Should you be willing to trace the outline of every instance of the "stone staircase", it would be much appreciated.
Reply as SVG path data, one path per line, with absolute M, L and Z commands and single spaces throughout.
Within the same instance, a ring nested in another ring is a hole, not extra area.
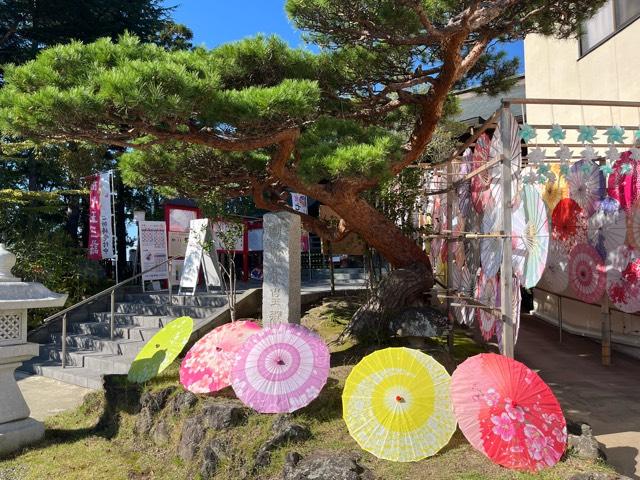
M 49 343 L 41 344 L 39 356 L 25 363 L 21 369 L 25 371 L 56 379 L 68 383 L 94 389 L 102 389 L 102 374 L 126 374 L 134 358 L 149 339 L 165 325 L 179 316 L 188 315 L 194 319 L 194 331 L 204 328 L 209 323 L 215 323 L 217 317 L 226 310 L 226 298 L 221 294 L 197 294 L 193 296 L 183 296 L 173 295 L 173 303 L 169 306 L 167 293 L 129 293 L 124 296 L 124 301 L 115 304 L 115 337 L 113 342 L 110 338 L 110 312 L 102 312 L 90 313 L 86 321 L 69 323 L 67 336 L 66 369 L 61 367 L 62 337 L 60 333 L 49 334 Z

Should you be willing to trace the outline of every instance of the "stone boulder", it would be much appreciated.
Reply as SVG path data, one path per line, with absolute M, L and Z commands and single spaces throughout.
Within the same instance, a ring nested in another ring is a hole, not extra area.
M 215 475 L 220 460 L 228 456 L 227 446 L 221 438 L 214 438 L 207 443 L 202 449 L 203 455 L 203 459 L 200 470 L 200 475 L 203 480 L 207 480 L 211 478 Z
M 162 446 L 167 444 L 170 440 L 171 434 L 171 428 L 166 419 L 162 419 L 155 423 L 151 429 L 150 434 L 154 443 L 158 446 Z
M 360 457 L 356 454 L 343 453 L 339 452 L 317 452 L 303 459 L 297 452 L 291 452 L 286 455 L 285 464 L 282 475 L 283 480 L 373 480 L 375 475 L 368 469 L 359 464 Z
M 245 424 L 248 414 L 247 408 L 239 400 L 223 399 L 215 398 L 206 403 L 202 411 L 202 415 L 206 426 L 215 430 L 224 430 Z
M 572 449 L 574 454 L 581 458 L 594 460 L 600 458 L 605 459 L 606 457 L 603 451 L 600 449 L 600 445 L 594 437 L 590 425 L 583 423 L 578 423 L 569 421 L 567 424 L 567 430 L 568 434 L 567 445 L 569 449 Z
M 402 337 L 438 337 L 443 335 L 446 331 L 448 327 L 448 321 L 446 316 L 442 313 L 430 307 L 408 307 L 392 315 L 389 325 L 390 333 L 395 336 Z
M 275 420 L 272 426 L 273 435 L 259 448 L 255 458 L 254 464 L 256 468 L 267 466 L 271 460 L 271 452 L 276 449 L 286 444 L 290 444 L 305 441 L 311 437 L 311 432 L 308 427 L 294 422 L 290 415 L 280 415 Z
M 166 388 L 158 391 L 144 392 L 140 398 L 140 410 L 136 418 L 135 431 L 140 434 L 149 434 L 153 427 L 154 423 L 154 416 L 164 408 L 174 388 Z
M 183 424 L 177 453 L 180 458 L 186 462 L 192 461 L 198 451 L 200 446 L 204 439 L 206 431 L 206 427 L 204 423 L 204 419 L 203 415 L 198 415 L 187 419 Z
M 198 401 L 198 397 L 191 392 L 187 391 L 183 391 L 174 396 L 169 404 L 169 408 L 174 415 L 178 416 L 183 414 L 196 405 Z

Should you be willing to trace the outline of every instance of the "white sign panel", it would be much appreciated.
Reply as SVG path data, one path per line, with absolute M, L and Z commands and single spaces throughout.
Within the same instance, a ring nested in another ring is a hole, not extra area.
M 138 221 L 141 265 L 141 270 L 144 272 L 159 264 L 168 261 L 167 248 L 166 229 L 164 221 Z M 168 262 L 142 275 L 143 281 L 150 280 L 159 280 L 168 279 L 169 274 L 168 267 Z
M 216 263 L 217 257 L 214 260 L 204 248 L 208 238 L 208 219 L 197 219 L 190 221 L 190 229 L 180 282 L 179 292 L 192 294 L 195 292 L 201 265 L 204 265 L 204 272 L 207 285 L 207 288 L 211 287 L 220 286 L 220 278 L 218 268 Z
M 110 173 L 103 173 L 99 175 L 100 193 L 100 221 L 101 243 L 101 255 L 103 259 L 110 259 L 115 257 L 113 241 L 112 219 L 111 202 L 111 190 Z
M 292 201 L 292 205 L 293 209 L 302 213 L 308 214 L 308 200 L 306 195 L 292 192 L 291 195 Z

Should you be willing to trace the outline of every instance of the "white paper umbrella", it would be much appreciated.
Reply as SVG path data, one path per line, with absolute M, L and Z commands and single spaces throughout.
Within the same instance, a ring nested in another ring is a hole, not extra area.
M 521 207 L 516 210 L 512 220 L 512 239 L 514 272 L 525 288 L 532 288 L 537 284 L 543 273 L 546 262 L 549 238 L 548 212 L 542 199 L 534 186 L 527 185 L 523 187 Z
M 627 221 L 625 212 L 620 208 L 619 204 L 615 199 L 607 198 L 602 201 L 598 210 L 589 220 L 587 233 L 590 244 L 595 247 L 604 260 L 609 252 L 624 244 L 627 234 Z
M 566 178 L 569 189 L 569 196 L 584 210 L 587 217 L 589 217 L 595 213 L 606 193 L 606 185 L 604 175 L 597 164 L 591 160 L 583 159 L 572 165 Z
M 477 239 L 465 239 L 463 243 L 464 244 L 465 258 L 465 264 L 472 275 L 475 275 L 481 266 L 480 255 L 480 244 Z M 467 219 L 467 231 L 477 233 L 481 230 L 481 217 L 473 211 Z
M 559 294 L 565 292 L 569 284 L 568 270 L 569 256 L 563 245 L 557 241 L 550 239 L 546 265 L 543 275 L 537 286 L 547 291 Z
M 497 276 L 488 276 L 481 270 L 477 280 L 476 289 L 476 298 L 479 302 L 488 307 L 499 307 L 499 290 Z M 476 315 L 481 333 L 484 339 L 488 341 L 492 338 L 495 333 L 496 322 L 498 318 L 495 311 L 482 308 L 476 309 Z
M 511 161 L 511 192 L 512 206 L 517 207 L 520 202 L 520 186 L 521 166 L 522 162 L 521 157 L 521 145 L 518 124 L 511 112 L 508 112 L 507 122 L 506 126 L 499 123 L 493 135 L 490 147 L 489 160 L 494 160 L 503 155 Z M 490 196 L 491 200 L 488 205 L 489 208 L 502 209 L 502 163 L 497 163 L 490 170 Z M 502 140 L 502 132 L 506 129 L 509 133 L 510 142 L 505 146 Z
M 604 262 L 597 251 L 590 244 L 579 244 L 572 248 L 569 257 L 569 263 L 568 268 L 570 285 L 577 298 L 587 303 L 598 303 L 606 288 L 606 274 Z
M 465 252 L 463 240 L 463 237 L 459 236 L 465 230 L 465 218 L 461 214 L 453 215 L 452 224 L 452 230 L 453 238 L 449 245 L 449 250 L 447 253 L 452 255 L 453 261 L 460 266 L 465 265 Z
M 483 273 L 488 277 L 492 277 L 496 275 L 500 268 L 502 259 L 502 239 L 498 237 L 481 238 L 480 243 L 480 256 Z M 490 234 L 499 231 L 502 223 L 501 219 L 495 210 L 487 210 L 484 214 L 481 227 L 481 234 Z
M 457 202 L 460 213 L 465 217 L 469 215 L 473 209 L 471 197 L 471 180 L 467 180 L 462 182 L 456 187 L 456 191 L 458 202 Z M 454 180 L 459 180 L 472 170 L 472 163 L 473 153 L 471 149 L 467 148 L 463 154 L 462 159 L 455 170 L 457 172 L 454 176 Z
M 520 286 L 521 286 L 520 282 L 516 276 L 513 276 L 512 291 L 512 319 L 514 324 L 513 337 L 514 337 L 513 344 L 515 345 L 517 342 L 520 325 L 521 293 Z M 496 336 L 500 352 L 503 353 L 502 335 L 503 331 L 503 324 L 499 318 L 496 322 Z
M 626 313 L 633 313 L 640 310 L 640 252 L 632 247 L 626 245 L 622 245 L 608 252 L 607 259 L 607 292 L 610 299 L 617 308 Z
M 453 288 L 462 295 L 469 297 L 473 297 L 474 293 L 474 287 L 475 275 L 470 272 L 466 265 L 459 266 L 454 264 L 452 279 Z M 467 302 L 464 300 L 455 301 L 463 306 L 458 307 L 454 307 L 454 312 L 459 323 L 469 325 L 473 324 L 473 318 L 475 309 L 467 306 Z

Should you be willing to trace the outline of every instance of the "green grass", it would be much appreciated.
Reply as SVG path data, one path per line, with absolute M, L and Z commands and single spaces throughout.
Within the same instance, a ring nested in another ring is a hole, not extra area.
M 467 443 L 460 431 L 456 432 L 450 442 L 438 455 L 416 463 L 395 463 L 381 460 L 361 450 L 349 434 L 342 418 L 341 394 L 345 379 L 356 362 L 371 349 L 348 342 L 342 344 L 331 344 L 332 366 L 327 385 L 315 401 L 294 414 L 296 420 L 309 426 L 314 436 L 304 443 L 283 447 L 273 452 L 271 465 L 259 471 L 251 472 L 254 453 L 270 435 L 274 415 L 251 414 L 246 424 L 223 433 L 212 432 L 208 435 L 222 435 L 230 447 L 229 458 L 222 461 L 215 476 L 216 480 L 233 480 L 247 474 L 250 479 L 279 479 L 286 452 L 294 450 L 304 455 L 319 451 L 355 452 L 360 455 L 361 463 L 371 469 L 379 479 L 496 480 L 553 480 L 569 478 L 572 474 L 589 471 L 611 471 L 606 465 L 569 456 L 554 468 L 535 475 L 513 472 L 494 465 Z M 134 433 L 135 416 L 124 400 L 106 417 L 107 421 L 98 429 L 99 419 L 105 416 L 106 403 L 103 393 L 91 393 L 80 408 L 49 418 L 46 422 L 47 432 L 44 441 L 0 462 L 0 480 L 86 480 L 134 480 L 198 478 L 199 462 L 185 464 L 175 454 L 182 422 L 190 415 L 196 414 L 201 405 L 183 417 L 174 417 L 166 410 L 162 413 L 173 427 L 170 441 L 166 445 L 156 446 L 151 439 Z M 329 342 L 336 339 L 360 301 L 357 297 L 328 300 L 306 313 L 302 323 L 317 331 Z M 485 350 L 462 331 L 456 331 L 454 339 L 455 362 Z M 178 386 L 178 366 L 177 362 L 144 387 L 156 389 Z M 445 343 L 435 342 L 434 349 L 440 354 Z

